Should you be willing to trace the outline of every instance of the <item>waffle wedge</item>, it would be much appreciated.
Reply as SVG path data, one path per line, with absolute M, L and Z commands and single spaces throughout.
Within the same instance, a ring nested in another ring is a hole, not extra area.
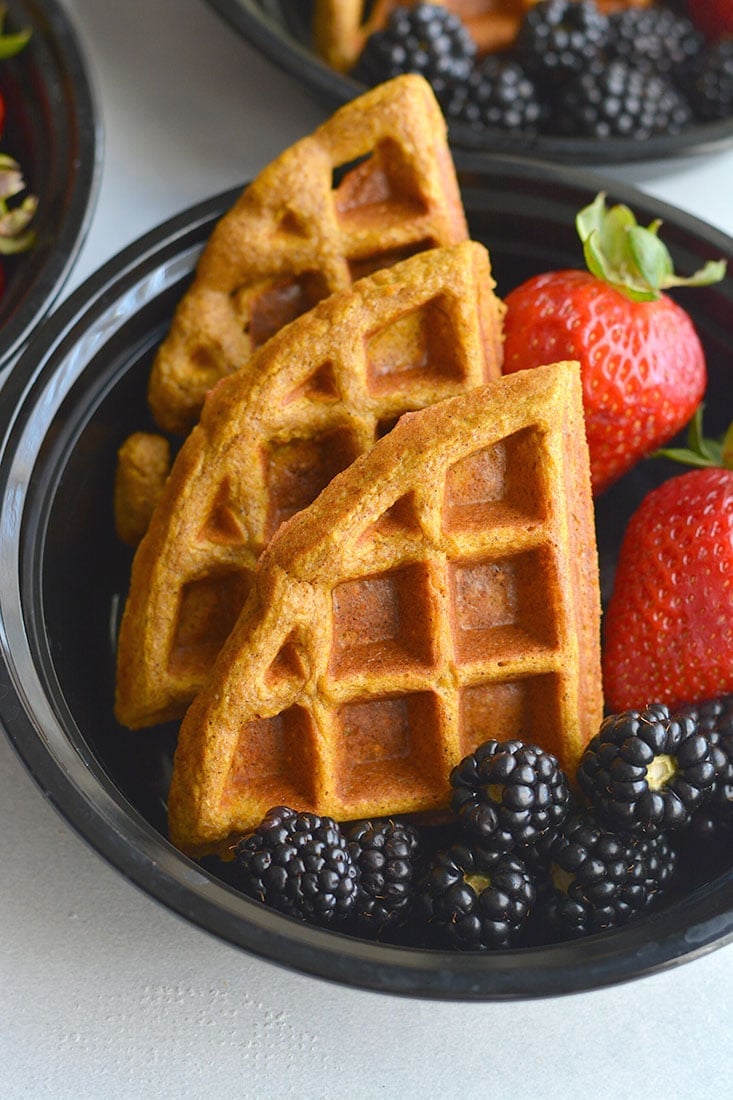
M 190 855 L 222 849 L 277 803 L 329 814 L 339 820 L 432 810 L 448 805 L 450 768 L 484 739 L 519 736 L 542 744 L 571 769 L 601 718 L 598 566 L 578 364 L 561 363 L 511 375 L 402 419 L 393 431 L 331 482 L 314 503 L 284 524 L 262 555 L 250 597 L 205 686 L 190 707 L 180 729 L 169 799 L 170 838 Z
M 467 228 L 441 111 L 427 81 L 412 73 L 387 82 L 341 108 L 309 136 L 297 142 L 263 170 L 217 224 L 198 262 L 194 280 L 179 304 L 170 329 L 154 360 L 147 395 L 156 422 L 165 431 L 184 435 L 197 420 L 206 392 L 222 377 L 245 366 L 253 351 L 285 324 L 333 292 L 350 288 L 356 279 L 419 251 L 467 239 Z
M 250 371 L 238 372 L 221 381 L 208 398 L 201 418 L 179 453 L 147 533 L 136 553 L 118 644 L 116 713 L 121 724 L 136 728 L 181 716 L 202 685 L 246 598 L 258 556 L 282 522 L 311 502 L 332 478 L 388 431 L 402 414 L 487 383 L 501 373 L 503 305 L 494 294 L 488 253 L 482 245 L 468 241 L 420 254 L 359 281 L 352 290 L 333 295 L 287 326 L 256 353 Z

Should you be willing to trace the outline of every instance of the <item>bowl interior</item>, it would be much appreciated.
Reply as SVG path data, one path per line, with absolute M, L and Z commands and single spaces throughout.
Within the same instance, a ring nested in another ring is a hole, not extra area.
M 0 143 L 0 149 L 20 162 L 28 190 L 40 201 L 33 223 L 37 241 L 31 251 L 2 259 L 6 283 L 0 302 L 0 368 L 8 363 L 29 335 L 34 324 L 46 313 L 63 285 L 83 241 L 91 211 L 101 159 L 101 132 L 86 65 L 74 29 L 55 0 L 15 0 L 7 5 L 6 31 L 31 27 L 30 43 L 17 56 L 0 62 L 0 89 L 6 102 L 6 124 Z
M 18 592 L 1 597 L 7 640 L 0 715 L 22 757 L 65 815 L 105 856 L 165 903 L 233 942 L 309 972 L 391 991 L 432 996 L 479 997 L 543 995 L 617 981 L 687 957 L 733 935 L 733 877 L 716 858 L 691 860 L 676 896 L 663 910 L 621 930 L 575 943 L 463 958 L 442 953 L 375 945 L 299 925 L 236 894 L 171 848 L 166 839 L 166 797 L 177 726 L 131 733 L 116 725 L 112 713 L 115 638 L 128 580 L 132 554 L 117 541 L 113 528 L 112 489 L 117 448 L 131 431 L 152 427 L 144 397 L 151 360 L 213 222 L 234 201 L 233 191 L 166 225 L 101 270 L 52 317 L 19 364 L 10 385 L 29 389 L 7 428 L 0 483 L 6 502 L 0 527 L 3 565 L 19 576 Z M 600 189 L 599 181 L 543 166 L 499 159 L 492 168 L 462 173 L 461 180 L 472 236 L 488 245 L 500 295 L 538 271 L 579 264 L 581 257 L 573 226 L 574 213 Z M 724 430 L 733 359 L 733 280 L 679 296 L 694 317 L 707 352 L 710 376 L 707 427 L 712 432 Z M 660 215 L 678 270 L 691 271 L 706 259 L 733 254 L 731 240 L 635 192 L 609 185 L 609 201 L 626 201 L 644 222 Z M 672 471 L 665 462 L 643 463 L 598 502 L 597 515 L 603 591 L 608 596 L 620 538 L 627 519 L 646 492 Z
M 500 130 L 480 131 L 460 122 L 449 121 L 449 135 L 455 158 L 460 165 L 464 153 L 474 153 L 489 161 L 497 153 L 541 158 L 559 163 L 576 163 L 594 166 L 605 163 L 620 163 L 710 152 L 733 144 L 733 117 L 691 126 L 679 134 L 655 136 L 645 141 L 620 138 L 601 140 L 544 134 L 535 136 L 517 135 Z M 228 24 L 250 41 L 275 64 L 303 84 L 312 95 L 330 110 L 364 91 L 362 84 L 332 69 L 314 52 L 312 40 L 313 0 L 206 0 Z

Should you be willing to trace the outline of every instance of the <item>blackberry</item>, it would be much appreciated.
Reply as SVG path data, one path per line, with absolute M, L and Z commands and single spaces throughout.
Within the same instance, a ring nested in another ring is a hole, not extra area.
M 692 122 L 692 111 L 685 97 L 664 78 L 658 75 L 648 75 L 622 61 L 617 60 L 607 64 L 597 60 L 560 89 L 555 106 L 555 121 L 558 132 L 571 135 L 601 139 L 616 138 L 644 140 L 656 135 L 679 133 Z
M 538 131 L 547 114 L 547 109 L 537 92 L 535 85 L 517 61 L 507 55 L 489 54 L 476 64 L 467 81 L 457 84 L 444 99 L 443 107 L 447 116 L 479 130 L 495 128 L 515 133 L 532 134 Z
M 669 8 L 654 6 L 649 8 L 628 8 L 609 14 L 609 39 L 606 52 L 609 60 L 622 60 L 634 68 L 668 77 L 675 81 L 685 81 L 690 75 L 703 48 L 705 40 L 703 35 L 686 16 Z
M 688 91 L 688 95 L 695 117 L 701 122 L 712 121 L 725 118 L 733 114 L 733 38 L 724 38 L 717 42 L 709 45 L 700 56 L 699 63 Z
M 450 781 L 452 787 L 451 808 L 467 832 L 497 850 L 507 851 L 532 845 L 548 830 L 560 824 L 567 814 L 570 796 L 567 780 L 555 757 L 538 746 L 518 740 L 499 741 L 489 740 L 463 759 L 451 772 Z
M 609 35 L 609 18 L 601 13 L 593 0 L 541 0 L 524 15 L 514 46 L 514 53 L 527 72 L 542 86 L 554 86 L 586 68 L 589 58 L 600 56 L 607 43 Z
M 418 909 L 427 924 L 430 941 L 437 945 L 469 950 L 506 947 L 514 940 L 526 922 L 536 895 L 535 888 L 525 864 L 515 856 L 465 844 L 459 843 L 439 853 L 435 858 L 418 896 Z
M 612 826 L 653 835 L 658 832 L 689 825 L 691 815 L 710 795 L 716 773 L 709 741 L 698 729 L 697 722 L 690 716 L 673 717 L 665 705 L 653 704 L 640 711 L 629 711 L 607 717 L 585 751 L 578 767 L 577 778 L 581 790 L 598 811 L 599 818 Z
M 651 905 L 668 887 L 677 869 L 678 856 L 667 835 L 659 834 L 655 837 L 642 837 L 631 834 L 630 844 L 641 859 L 641 882 L 644 892 L 637 903 L 639 908 L 645 908 Z
M 440 4 L 420 3 L 409 7 L 401 6 L 394 9 L 382 30 L 376 32 L 369 37 L 351 74 L 356 79 L 370 86 L 408 72 L 420 73 L 430 82 L 438 98 L 442 98 L 453 85 L 467 80 L 472 68 L 476 52 L 475 43 L 459 18 Z
M 733 834 L 733 695 L 727 695 L 683 708 L 676 713 L 676 717 L 686 716 L 695 721 L 699 732 L 708 739 L 711 750 L 711 758 L 715 768 L 715 777 L 710 798 L 693 816 L 692 829 L 700 839 L 707 840 L 730 838 Z
M 270 809 L 256 829 L 242 838 L 235 849 L 236 877 L 239 888 L 264 903 L 300 920 L 323 925 L 339 923 L 353 912 L 356 903 L 359 872 L 349 853 L 346 839 L 333 819 L 280 806 Z
M 620 926 L 646 907 L 648 870 L 642 855 L 626 837 L 608 831 L 588 812 L 568 818 L 560 829 L 549 850 L 549 885 L 538 894 L 534 917 L 536 925 L 543 925 L 553 938 L 574 938 Z
M 374 938 L 402 923 L 407 917 L 414 899 L 419 840 L 417 830 L 407 823 L 385 820 L 356 822 L 344 828 L 350 855 L 361 873 L 354 912 L 357 930 Z

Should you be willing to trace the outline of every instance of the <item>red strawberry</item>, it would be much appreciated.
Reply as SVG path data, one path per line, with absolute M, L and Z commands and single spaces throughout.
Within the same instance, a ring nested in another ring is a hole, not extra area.
M 688 13 L 692 21 L 710 38 L 717 38 L 727 34 L 733 34 L 733 2 L 729 0 L 687 0 Z
M 703 467 L 669 479 L 646 496 L 628 524 L 621 547 L 613 590 L 604 621 L 603 673 L 606 704 L 615 711 L 637 708 L 653 701 L 674 707 L 684 702 L 695 702 L 733 691 L 733 425 L 721 445 L 702 440 L 698 418 L 691 427 L 691 450 L 662 452 Z
M 597 496 L 641 458 L 672 438 L 690 419 L 705 392 L 706 376 L 704 353 L 689 315 L 661 290 L 672 285 L 703 285 L 721 279 L 725 271 L 724 263 L 710 263 L 688 279 L 676 278 L 668 251 L 657 236 L 659 221 L 643 229 L 626 206 L 616 206 L 607 211 L 603 193 L 576 218 L 589 271 L 569 270 L 552 272 L 531 279 L 506 296 L 504 373 L 568 358 L 580 361 L 593 490 Z

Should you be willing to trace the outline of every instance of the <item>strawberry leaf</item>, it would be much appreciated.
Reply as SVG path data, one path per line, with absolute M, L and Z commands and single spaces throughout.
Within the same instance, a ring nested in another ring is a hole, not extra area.
M 733 469 L 733 422 L 722 438 L 717 440 L 706 438 L 702 431 L 702 420 L 704 405 L 700 403 L 688 427 L 686 448 L 664 448 L 656 451 L 649 457 L 665 457 L 689 466 L 702 467 L 711 467 Z
M 726 260 L 709 261 L 700 269 L 691 276 L 685 278 L 676 276 L 672 274 L 663 285 L 665 288 L 675 286 L 701 286 L 710 285 L 720 281 L 725 277 L 727 268 Z
M 628 244 L 642 283 L 657 292 L 665 284 L 665 280 L 673 273 L 673 267 L 670 255 L 666 247 L 658 237 L 655 231 L 635 225 L 628 228 Z
M 14 34 L 0 34 L 0 59 L 7 59 L 17 54 L 25 47 L 31 36 L 31 29 L 26 29 Z
M 15 33 L 6 34 L 2 33 L 8 6 L 4 3 L 0 5 L 0 59 L 12 57 L 24 48 L 31 36 L 31 29 L 27 28 Z
M 659 239 L 658 232 L 662 223 L 658 218 L 645 227 L 638 225 L 635 216 L 627 206 L 619 204 L 606 210 L 605 192 L 600 192 L 593 201 L 576 215 L 576 228 L 582 243 L 586 263 L 591 273 L 634 301 L 651 301 L 659 298 L 663 290 L 673 286 L 694 286 L 709 285 L 722 279 L 726 272 L 726 261 L 710 261 L 690 277 L 682 277 L 675 274 L 672 258 L 665 244 Z

